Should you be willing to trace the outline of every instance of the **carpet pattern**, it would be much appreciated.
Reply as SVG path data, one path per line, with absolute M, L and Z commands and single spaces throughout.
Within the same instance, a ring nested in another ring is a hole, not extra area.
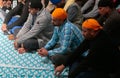
M 64 71 L 60 77 L 55 77 L 54 74 L 54 68 L 52 63 L 50 62 L 52 61 L 47 61 L 46 63 L 42 62 L 46 59 L 41 57 L 37 54 L 37 52 L 32 54 L 32 53 L 17 54 L 19 53 L 15 50 L 14 51 L 13 42 L 14 41 L 8 40 L 7 35 L 3 35 L 3 32 L 0 30 L 0 78 L 67 78 L 67 74 L 68 74 L 65 69 L 65 71 Z M 0 28 L 1 28 L 2 21 L 0 19 Z

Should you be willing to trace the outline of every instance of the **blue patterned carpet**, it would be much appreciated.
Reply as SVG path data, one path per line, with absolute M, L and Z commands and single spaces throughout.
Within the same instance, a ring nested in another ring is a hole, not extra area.
M 66 74 L 68 73 L 64 71 L 60 77 L 55 77 L 54 74 L 54 70 L 53 66 L 49 60 L 49 63 L 44 63 L 42 62 L 44 58 L 40 57 L 37 53 L 32 54 L 30 53 L 18 54 L 18 52 L 14 50 L 13 43 L 13 41 L 8 40 L 7 36 L 2 34 L 4 33 L 1 30 L 0 28 L 0 78 L 68 78 L 64 76 L 68 75 Z M 2 22 L 0 19 L 0 27 L 1 29 L 1 24 Z

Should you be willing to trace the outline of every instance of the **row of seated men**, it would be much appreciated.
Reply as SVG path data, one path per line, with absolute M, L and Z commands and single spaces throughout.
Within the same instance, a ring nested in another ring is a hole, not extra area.
M 6 16 L 1 28 L 2 31 L 9 36 L 9 39 L 14 39 L 14 47 L 20 54 L 37 51 L 39 55 L 43 57 L 47 57 L 50 61 L 51 60 L 55 67 L 55 75 L 60 75 L 60 73 L 66 68 L 64 67 L 68 67 L 70 68 L 68 78 L 120 78 L 119 74 L 120 72 L 120 60 L 119 62 L 120 46 L 120 14 L 116 9 L 112 0 L 94 0 L 94 6 L 92 10 L 86 13 L 86 7 L 84 10 L 84 6 L 88 7 L 88 3 L 92 1 L 93 0 L 89 0 L 85 2 L 81 1 L 83 0 L 78 0 L 72 1 L 72 5 L 68 3 L 72 0 L 69 0 L 66 2 L 70 5 L 67 5 L 65 0 L 50 0 L 52 2 L 48 4 L 49 0 L 24 0 L 20 0 L 17 6 L 11 10 L 10 11 Z M 15 12 L 21 12 L 21 16 L 13 16 L 17 13 Z M 52 3 L 54 6 L 54 10 L 50 5 L 48 5 Z

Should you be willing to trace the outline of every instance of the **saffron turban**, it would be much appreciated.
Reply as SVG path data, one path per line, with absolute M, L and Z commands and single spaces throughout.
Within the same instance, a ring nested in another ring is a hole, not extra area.
M 90 29 L 97 30 L 102 29 L 102 27 L 98 22 L 97 20 L 93 19 L 88 19 L 84 21 L 82 25 L 82 27 Z
M 65 10 L 61 8 L 56 8 L 52 13 L 52 17 L 58 19 L 65 20 L 67 18 L 67 14 Z

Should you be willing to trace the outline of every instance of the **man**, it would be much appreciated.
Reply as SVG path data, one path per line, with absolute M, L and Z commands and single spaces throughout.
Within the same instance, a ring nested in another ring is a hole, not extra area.
M 75 64 L 73 63 L 77 61 L 75 60 L 80 60 L 79 63 L 76 68 L 73 69 L 75 70 L 70 71 L 69 76 L 68 78 L 109 78 L 108 74 L 114 72 L 116 69 L 112 66 L 117 65 L 114 61 L 117 61 L 115 60 L 114 59 L 115 56 L 114 56 L 117 51 L 117 50 L 112 43 L 112 42 L 108 35 L 102 30 L 102 26 L 100 26 L 100 24 L 94 19 L 89 19 L 84 22 L 83 21 L 82 27 L 82 31 L 85 38 L 85 39 L 77 49 L 73 53 L 68 59 L 65 63 L 55 68 L 55 73 L 59 72 L 60 73 L 62 72 L 66 65 L 67 66 L 71 64 Z M 86 51 L 88 50 L 88 54 L 85 58 L 81 59 L 80 58 L 81 54 Z M 117 60 L 119 60 L 118 58 Z
M 70 4 L 69 7 L 65 8 L 68 15 L 68 20 L 73 23 L 77 26 L 78 26 L 79 29 L 81 29 L 81 25 L 83 21 L 83 16 L 81 12 L 81 5 L 78 4 L 82 2 L 81 0 L 73 0 L 75 1 L 70 0 L 74 3 L 72 4 Z M 65 4 L 66 4 L 66 1 L 64 0 L 51 0 L 51 1 L 55 6 L 56 4 L 56 7 L 60 8 L 64 8 Z M 69 0 L 67 2 L 68 4 L 69 2 Z
M 50 57 L 50 58 L 54 64 L 56 66 L 57 66 L 63 63 L 71 53 L 72 52 L 78 47 L 83 40 L 83 37 L 80 30 L 79 30 L 77 26 L 73 25 L 72 23 L 67 20 L 67 14 L 65 10 L 61 8 L 57 8 L 53 11 L 52 16 L 52 22 L 54 26 L 55 26 L 53 35 L 50 41 L 46 44 L 44 48 L 40 48 L 42 49 L 38 50 L 38 54 L 45 57 Z
M 112 0 L 100 0 L 98 4 L 99 12 L 102 16 L 104 19 L 100 20 L 102 19 L 98 19 L 102 22 L 100 23 L 103 24 L 103 29 L 111 36 L 113 43 L 117 46 L 115 47 L 120 47 L 120 14 L 114 7 Z
M 22 53 L 27 52 L 35 51 L 39 48 L 43 47 L 47 42 L 51 38 L 53 29 L 51 22 L 51 17 L 50 13 L 45 9 L 47 8 L 43 8 L 41 2 L 41 0 L 31 0 L 29 4 L 29 12 L 30 12 L 27 20 L 21 30 L 20 30 L 14 43 L 15 48 L 19 51 L 18 52 L 22 54 Z
M 18 2 L 19 2 L 17 6 L 11 10 L 10 11 L 6 16 L 5 20 L 3 21 L 2 28 L 1 28 L 4 33 L 5 31 L 6 35 L 8 33 L 9 34 L 13 34 L 16 38 L 16 36 L 18 32 L 22 27 L 24 23 L 27 19 L 29 13 L 28 8 L 28 6 L 29 0 L 18 0 Z

